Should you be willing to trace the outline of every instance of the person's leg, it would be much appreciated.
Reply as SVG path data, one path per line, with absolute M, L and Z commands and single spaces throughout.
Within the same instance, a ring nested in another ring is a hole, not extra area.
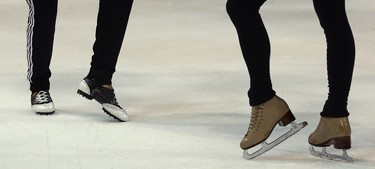
M 253 0 L 249 1 L 239 0 L 228 0 L 227 5 L 227 11 L 237 31 L 242 52 L 245 62 L 247 66 L 250 78 L 250 89 L 248 93 L 250 105 L 253 106 L 261 104 L 275 96 L 275 92 L 272 88 L 270 73 L 270 43 L 268 35 L 259 12 L 261 6 L 267 0 Z
M 27 33 L 27 51 L 28 71 L 27 78 L 30 83 L 30 90 L 34 92 L 42 90 L 49 90 L 49 79 L 51 75 L 51 72 L 49 68 L 52 55 L 53 44 L 54 38 L 56 17 L 57 13 L 57 0 L 27 0 L 29 7 L 29 11 Z
M 96 35 L 96 40 L 93 47 L 94 55 L 92 56 L 91 67 L 87 77 L 91 79 L 95 79 L 96 82 L 103 84 L 110 85 L 115 69 L 119 54 L 123 41 L 128 22 L 129 17 L 131 10 L 133 0 L 100 0 L 100 4 L 97 22 Z
M 129 17 L 131 11 L 133 0 L 100 0 L 96 32 L 96 40 L 93 47 L 94 53 L 92 57 L 91 66 L 90 70 L 87 76 L 79 85 L 78 94 L 79 94 L 89 99 L 94 99 L 103 105 L 103 110 L 109 115 L 120 121 L 127 121 L 128 117 L 126 111 L 118 105 L 112 86 L 112 77 L 114 73 L 119 54 L 127 26 Z
M 28 67 L 27 78 L 30 84 L 30 90 L 32 93 L 32 109 L 36 112 L 42 114 L 50 114 L 54 112 L 54 106 L 52 100 L 48 91 L 50 88 L 50 84 L 49 79 L 51 75 L 51 72 L 49 68 L 52 55 L 53 44 L 54 38 L 56 17 L 57 15 L 57 0 L 27 0 L 29 8 L 28 24 L 27 31 L 27 57 Z
M 308 140 L 311 145 L 319 147 L 325 147 L 333 144 L 336 149 L 347 149 L 351 148 L 351 133 L 350 124 L 348 119 L 349 113 L 347 109 L 347 103 L 352 79 L 355 57 L 355 45 L 353 35 L 345 11 L 345 0 L 314 0 L 314 7 L 326 37 L 327 45 L 327 66 L 329 90 L 328 98 L 320 115 L 321 115 L 320 121 L 315 131 L 310 135 Z
M 244 58 L 250 75 L 250 89 L 248 93 L 250 102 L 250 106 L 252 106 L 251 118 L 248 130 L 246 134 L 241 142 L 240 147 L 245 150 L 249 149 L 265 141 L 269 136 L 273 130 L 274 126 L 278 123 L 282 126 L 285 126 L 295 120 L 295 118 L 284 100 L 274 94 L 276 93 L 272 88 L 270 73 L 270 44 L 267 32 L 259 13 L 259 9 L 266 0 L 228 0 L 227 5 L 227 11 L 237 31 L 242 52 Z M 298 130 L 291 131 L 292 134 L 296 132 L 308 123 L 304 123 L 294 128 Z M 287 137 L 277 138 L 281 141 L 285 140 Z M 253 153 L 250 157 L 255 156 Z
M 353 35 L 345 11 L 345 0 L 332 0 L 328 1 L 322 0 L 314 0 L 314 6 L 325 34 L 327 43 L 327 68 L 328 74 L 329 94 L 323 110 L 320 116 L 331 117 L 346 117 L 350 115 L 347 109 L 347 102 L 351 85 L 354 65 L 355 57 L 355 45 Z

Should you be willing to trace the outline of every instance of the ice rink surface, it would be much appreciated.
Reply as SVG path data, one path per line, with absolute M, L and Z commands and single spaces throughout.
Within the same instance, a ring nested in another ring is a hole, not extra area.
M 315 128 L 319 120 L 319 113 L 327 96 L 327 85 L 324 35 L 313 9 L 312 0 L 269 0 L 263 7 L 261 12 L 272 42 L 272 77 L 274 88 L 288 103 L 297 118 L 297 122 L 307 121 L 309 125 L 291 138 L 262 156 L 250 161 L 242 159 L 242 151 L 238 146 L 249 125 L 250 110 L 246 93 L 249 87 L 249 78 L 239 47 L 236 32 L 225 11 L 225 0 L 135 0 L 125 39 L 113 81 L 119 103 L 127 110 L 130 117 L 130 122 L 119 123 L 102 112 L 100 105 L 93 101 L 88 101 L 76 94 L 79 82 L 88 72 L 94 39 L 98 2 L 85 0 L 60 1 L 52 63 L 51 92 L 57 111 L 51 116 L 37 116 L 30 110 L 30 94 L 26 77 L 26 28 L 28 9 L 26 2 L 19 0 L 0 0 L 0 53 L 1 57 L 0 68 L 1 97 L 0 108 L 0 169 L 166 169 L 238 169 L 242 168 L 287 169 L 294 168 L 315 169 L 319 168 L 340 169 L 354 168 L 359 169 L 375 168 L 375 94 L 374 90 L 375 52 L 375 0 L 347 0 L 347 12 L 356 40 L 356 63 L 349 101 L 350 119 L 352 127 L 352 148 L 348 152 L 356 161 L 352 164 L 334 162 L 313 157 L 308 150 L 307 137 Z M 273 133 L 280 135 L 286 130 L 277 127 Z

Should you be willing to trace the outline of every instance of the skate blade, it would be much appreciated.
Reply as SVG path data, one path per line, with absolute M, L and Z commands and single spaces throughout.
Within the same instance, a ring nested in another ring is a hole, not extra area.
M 253 153 L 249 154 L 248 150 L 244 150 L 243 153 L 243 158 L 248 160 L 253 159 L 263 154 L 276 146 L 290 137 L 299 131 L 307 125 L 307 122 L 305 121 L 301 123 L 298 124 L 293 121 L 293 122 L 290 123 L 291 127 L 291 129 L 287 132 L 270 143 L 265 142 L 267 141 L 262 142 L 261 148 Z
M 353 163 L 354 161 L 354 159 L 348 156 L 347 152 L 344 148 L 343 150 L 343 154 L 341 156 L 339 155 L 329 153 L 326 151 L 326 147 L 322 147 L 322 151 L 318 151 L 313 148 L 315 147 L 311 145 L 309 149 L 311 154 L 317 157 L 318 157 L 326 159 L 340 162 Z

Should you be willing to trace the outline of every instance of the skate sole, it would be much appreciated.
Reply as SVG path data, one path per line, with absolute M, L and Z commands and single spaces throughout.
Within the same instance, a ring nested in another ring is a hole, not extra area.
M 77 90 L 77 94 L 78 94 L 85 98 L 89 100 L 92 100 L 94 97 L 86 93 L 81 90 Z
M 44 116 L 48 116 L 53 114 L 56 112 L 54 111 L 52 112 L 35 112 L 36 114 Z
M 309 142 L 309 144 L 314 146 L 317 147 L 327 147 L 333 145 L 335 149 L 350 149 L 351 147 L 351 137 L 349 136 L 344 136 L 342 137 L 338 137 L 330 139 L 329 140 L 324 142 L 320 144 L 314 144 Z

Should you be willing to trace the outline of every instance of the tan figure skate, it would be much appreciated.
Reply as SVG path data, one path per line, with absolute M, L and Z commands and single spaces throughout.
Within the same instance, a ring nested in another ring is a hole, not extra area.
M 243 158 L 248 159 L 252 159 L 266 152 L 279 144 L 287 139 L 307 125 L 307 122 L 303 122 L 299 124 L 295 123 L 295 118 L 288 106 L 286 102 L 278 96 L 274 96 L 273 98 L 269 100 L 262 104 L 252 107 L 251 118 L 250 124 L 248 130 L 241 143 L 240 142 L 240 147 L 244 150 L 243 154 Z M 281 136 L 268 144 L 266 140 L 271 134 L 277 123 L 281 126 L 286 126 L 291 124 L 291 130 Z M 253 153 L 249 154 L 248 149 L 249 149 L 262 143 L 261 148 Z
M 309 136 L 308 140 L 309 144 L 311 144 L 310 148 L 310 152 L 315 156 L 332 160 L 338 161 L 349 162 L 353 162 L 353 158 L 349 157 L 346 151 L 351 148 L 351 130 L 349 122 L 348 117 L 334 118 L 321 117 L 320 121 L 315 131 Z M 343 154 L 341 156 L 339 155 L 329 153 L 326 151 L 326 147 L 330 146 L 333 145 L 335 149 L 339 149 L 343 150 Z M 321 152 L 315 150 L 314 147 L 323 147 Z

